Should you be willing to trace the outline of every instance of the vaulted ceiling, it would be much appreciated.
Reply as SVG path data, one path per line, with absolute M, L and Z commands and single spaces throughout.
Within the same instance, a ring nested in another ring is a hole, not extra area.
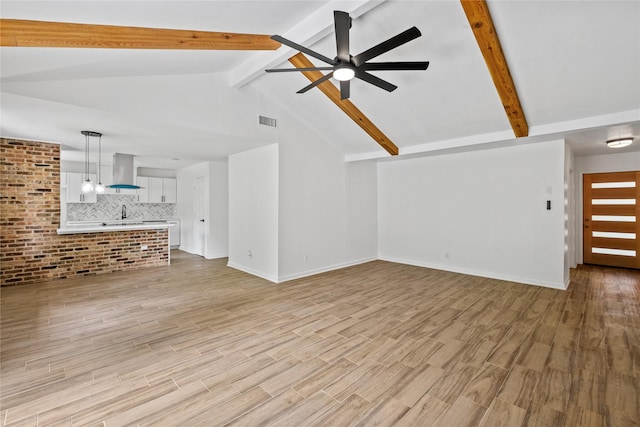
M 352 14 L 351 49 L 354 55 L 411 27 L 417 25 L 423 36 L 379 57 L 381 61 L 431 61 L 427 71 L 387 71 L 374 73 L 399 87 L 390 93 L 355 79 L 351 85 L 351 102 L 399 148 L 400 156 L 454 148 L 566 138 L 578 154 L 607 153 L 603 139 L 630 135 L 640 139 L 640 3 L 635 1 L 488 1 L 488 5 L 528 127 L 528 137 L 517 139 L 460 1 L 89 1 L 2 1 L 2 18 L 260 34 L 278 34 L 332 58 L 336 50 L 333 32 L 333 10 L 344 10 Z M 291 66 L 287 60 L 298 52 L 283 46 L 273 51 L 226 51 L 1 47 L 1 136 L 61 143 L 67 159 L 81 160 L 84 143 L 80 130 L 104 132 L 103 150 L 135 154 L 143 166 L 177 167 L 208 159 L 213 159 L 274 142 L 274 137 L 257 124 L 257 114 L 278 118 L 283 114 L 295 117 L 351 160 L 389 157 L 388 153 L 316 88 L 304 94 L 294 93 L 309 83 L 302 73 L 266 74 L 265 68 Z M 640 150 L 639 142 L 626 150 Z

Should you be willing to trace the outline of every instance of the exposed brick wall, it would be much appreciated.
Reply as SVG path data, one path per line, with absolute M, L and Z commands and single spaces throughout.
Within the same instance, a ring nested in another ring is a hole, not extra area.
M 0 286 L 35 283 L 79 275 L 97 274 L 153 266 L 167 265 L 169 261 L 168 229 L 148 230 L 132 230 L 116 232 L 57 235 L 56 230 L 60 224 L 60 154 L 59 145 L 46 143 L 0 138 Z M 147 245 L 149 250 L 141 251 L 141 245 Z

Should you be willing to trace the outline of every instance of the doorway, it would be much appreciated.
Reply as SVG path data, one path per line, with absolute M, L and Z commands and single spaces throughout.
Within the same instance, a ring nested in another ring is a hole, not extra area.
M 628 172 L 585 174 L 583 178 L 583 210 L 584 214 L 583 227 L 583 259 L 585 264 L 593 264 L 609 266 L 640 269 L 640 171 Z

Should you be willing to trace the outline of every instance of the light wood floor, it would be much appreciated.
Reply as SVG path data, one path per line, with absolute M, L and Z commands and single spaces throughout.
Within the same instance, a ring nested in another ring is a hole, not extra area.
M 1 425 L 109 426 L 132 425 L 184 426 L 253 425 L 296 426 L 398 425 L 403 426 L 631 426 L 640 423 L 640 271 L 586 267 L 574 271 L 569 291 L 560 291 L 377 261 L 330 273 L 276 285 L 226 267 L 225 260 L 209 261 L 173 250 L 172 266 L 1 289 Z

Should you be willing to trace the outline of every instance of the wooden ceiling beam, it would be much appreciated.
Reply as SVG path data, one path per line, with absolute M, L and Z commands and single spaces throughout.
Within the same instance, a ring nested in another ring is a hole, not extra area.
M 486 0 L 461 0 L 461 3 L 474 35 L 479 46 L 515 135 L 517 137 L 528 136 L 528 125 L 505 57 L 487 5 Z
M 51 22 L 26 20 L 0 19 L 0 46 L 29 47 L 92 48 L 139 49 L 219 50 L 277 50 L 281 43 L 271 40 L 269 35 L 231 33 L 120 26 Z
M 357 108 L 349 99 L 341 100 L 339 89 L 329 81 L 325 81 L 317 86 L 322 92 L 344 112 L 360 127 L 390 154 L 393 155 L 398 155 L 398 147 Z M 315 66 L 304 54 L 299 53 L 288 59 L 296 68 L 306 68 Z M 305 71 L 301 73 L 312 82 L 324 76 L 321 71 Z

